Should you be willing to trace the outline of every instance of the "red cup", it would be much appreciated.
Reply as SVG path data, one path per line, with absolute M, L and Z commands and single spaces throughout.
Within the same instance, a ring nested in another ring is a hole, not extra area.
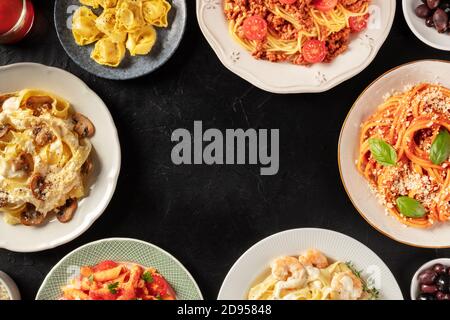
M 15 43 L 23 39 L 28 33 L 30 31 L 34 21 L 34 9 L 30 0 L 0 0 L 0 44 L 10 44 Z

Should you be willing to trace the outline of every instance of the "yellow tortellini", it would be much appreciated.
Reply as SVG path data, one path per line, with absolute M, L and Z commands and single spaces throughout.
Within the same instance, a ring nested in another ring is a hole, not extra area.
M 143 15 L 146 22 L 155 26 L 160 27 L 168 27 L 168 13 L 171 9 L 171 5 L 167 1 L 163 0 L 149 0 L 143 2 L 142 7 Z
M 72 32 L 75 40 L 78 45 L 83 46 L 95 42 L 101 38 L 101 32 L 97 28 L 95 22 L 97 17 L 91 10 L 86 7 L 80 7 L 74 14 L 72 22 Z
M 123 31 L 119 30 L 115 27 L 117 22 L 116 15 L 116 10 L 110 8 L 104 10 L 100 16 L 96 20 L 96 27 L 103 33 L 107 36 L 114 42 L 125 42 L 127 37 L 127 33 Z
M 126 47 L 129 51 L 132 56 L 139 55 L 145 55 L 149 53 L 153 47 L 157 39 L 157 35 L 156 31 L 153 26 L 148 25 L 133 33 L 129 33 L 127 42 L 126 43 Z
M 168 27 L 168 14 L 171 9 L 170 3 L 165 0 L 80 0 L 81 4 L 91 7 L 95 9 L 102 10 L 98 18 L 88 7 L 82 7 L 77 10 L 73 18 L 73 33 L 76 43 L 81 46 L 96 42 L 95 46 L 91 54 L 91 58 L 100 64 L 112 67 L 118 67 L 125 56 L 127 48 L 131 56 L 141 55 L 145 55 L 149 53 L 155 45 L 157 38 L 157 33 L 154 27 Z
M 109 38 L 103 38 L 96 42 L 94 49 L 91 54 L 91 58 L 100 64 L 113 67 L 117 67 L 120 63 L 124 57 L 125 53 L 125 46 L 123 42 L 114 42 Z
M 142 3 L 139 1 L 121 1 L 116 8 L 116 13 L 118 25 L 119 28 L 128 32 L 134 32 L 140 29 L 144 24 L 144 19 L 142 15 Z

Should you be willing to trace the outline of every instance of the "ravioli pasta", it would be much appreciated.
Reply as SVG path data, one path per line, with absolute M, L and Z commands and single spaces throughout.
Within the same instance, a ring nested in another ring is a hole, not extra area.
M 271 274 L 265 278 L 250 289 L 248 296 L 248 300 L 363 300 L 376 299 L 378 296 L 378 291 L 374 288 L 366 284 L 351 264 L 338 261 L 331 264 L 326 256 L 317 250 L 311 249 L 305 252 L 298 257 L 285 256 L 275 259 L 271 264 Z
M 74 13 L 72 25 L 72 32 L 76 43 L 81 46 L 89 45 L 96 42 L 90 57 L 99 64 L 111 67 L 118 67 L 125 56 L 127 48 L 131 56 L 149 54 L 157 41 L 157 33 L 154 27 L 163 28 L 168 27 L 168 15 L 171 8 L 170 3 L 165 0 L 80 0 L 80 3 L 84 5 Z M 89 7 L 96 11 L 102 10 L 98 17 Z
M 5 221 L 10 224 L 38 225 L 43 223 L 48 216 L 55 215 L 61 223 L 70 221 L 77 207 L 77 201 L 86 195 L 85 182 L 92 166 L 90 155 L 92 147 L 89 139 L 94 133 L 95 129 L 92 123 L 85 117 L 78 113 L 74 113 L 67 101 L 50 93 L 38 90 L 24 89 L 23 91 L 0 95 L 0 213 L 4 214 Z

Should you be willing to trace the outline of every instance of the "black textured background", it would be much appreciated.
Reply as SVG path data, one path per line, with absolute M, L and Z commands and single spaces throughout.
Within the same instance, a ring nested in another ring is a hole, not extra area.
M 53 250 L 30 254 L 19 254 L 0 249 L 0 268 L 15 279 L 25 299 L 33 299 L 45 275 L 67 253 L 87 242 L 108 237 L 130 237 L 149 241 L 167 250 L 179 259 L 194 276 L 206 299 L 215 299 L 223 279 L 235 260 L 254 243 L 276 232 L 299 227 L 320 227 L 338 231 L 358 239 L 376 252 L 390 267 L 402 288 L 405 298 L 409 298 L 410 279 L 418 266 L 431 259 L 450 255 L 450 250 L 433 250 L 408 247 L 383 236 L 368 225 L 352 206 L 341 184 L 337 164 L 337 140 L 342 123 L 350 107 L 361 91 L 382 73 L 402 63 L 425 58 L 448 59 L 448 54 L 428 47 L 415 38 L 404 21 L 399 0 L 394 28 L 377 58 L 364 72 L 327 93 L 282 96 L 263 92 L 229 72 L 221 65 L 199 30 L 195 14 L 195 0 L 188 0 L 188 26 L 184 39 L 174 57 L 154 74 L 136 80 L 119 82 L 100 79 L 82 70 L 68 58 L 57 39 L 53 24 L 53 0 L 34 0 L 38 19 L 35 30 L 28 39 L 15 46 L 0 46 L 0 65 L 28 61 L 59 67 L 75 74 L 87 83 L 107 104 L 118 128 L 122 150 L 122 171 L 114 197 L 105 213 L 87 232 L 74 241 Z M 194 120 L 202 120 L 204 128 L 280 128 L 280 171 L 275 177 L 260 177 L 258 166 L 174 166 L 171 161 L 171 132 L 177 128 L 192 128 Z

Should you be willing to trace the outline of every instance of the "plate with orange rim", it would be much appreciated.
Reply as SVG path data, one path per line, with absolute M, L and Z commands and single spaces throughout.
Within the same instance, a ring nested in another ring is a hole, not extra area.
M 438 84 L 444 87 L 450 88 L 450 63 L 446 61 L 428 60 L 421 60 L 402 65 L 389 71 L 381 76 L 365 89 L 356 101 L 348 114 L 341 131 L 338 147 L 338 161 L 341 178 L 346 191 L 356 209 L 369 224 L 387 237 L 407 245 L 425 248 L 450 248 L 450 222 L 434 223 L 430 228 L 418 228 L 407 226 L 386 212 L 386 208 L 381 204 L 371 190 L 368 183 L 358 170 L 355 162 L 358 158 L 361 124 L 369 118 L 385 100 L 387 96 L 397 92 L 403 92 L 410 87 L 422 83 Z
M 70 281 L 80 276 L 81 268 L 87 266 L 94 266 L 105 261 L 113 261 L 139 265 L 148 268 L 154 268 L 168 283 L 175 293 L 175 299 L 180 300 L 202 300 L 203 297 L 199 288 L 194 279 L 184 266 L 174 257 L 164 250 L 152 244 L 140 240 L 124 238 L 110 238 L 89 243 L 73 251 L 58 262 L 45 278 L 36 296 L 36 300 L 61 300 L 63 296 L 62 287 L 69 285 Z
M 224 12 L 223 1 L 219 0 L 196 0 L 198 21 L 203 34 L 223 65 L 231 71 L 260 89 L 270 92 L 283 94 L 323 92 L 331 89 L 361 72 L 373 61 L 388 35 L 392 26 L 396 9 L 396 0 L 372 0 L 368 10 L 371 15 L 368 28 L 352 37 L 347 51 L 340 55 L 332 63 L 319 63 L 307 67 L 283 62 L 273 63 L 268 61 L 254 59 L 251 54 L 232 38 Z

